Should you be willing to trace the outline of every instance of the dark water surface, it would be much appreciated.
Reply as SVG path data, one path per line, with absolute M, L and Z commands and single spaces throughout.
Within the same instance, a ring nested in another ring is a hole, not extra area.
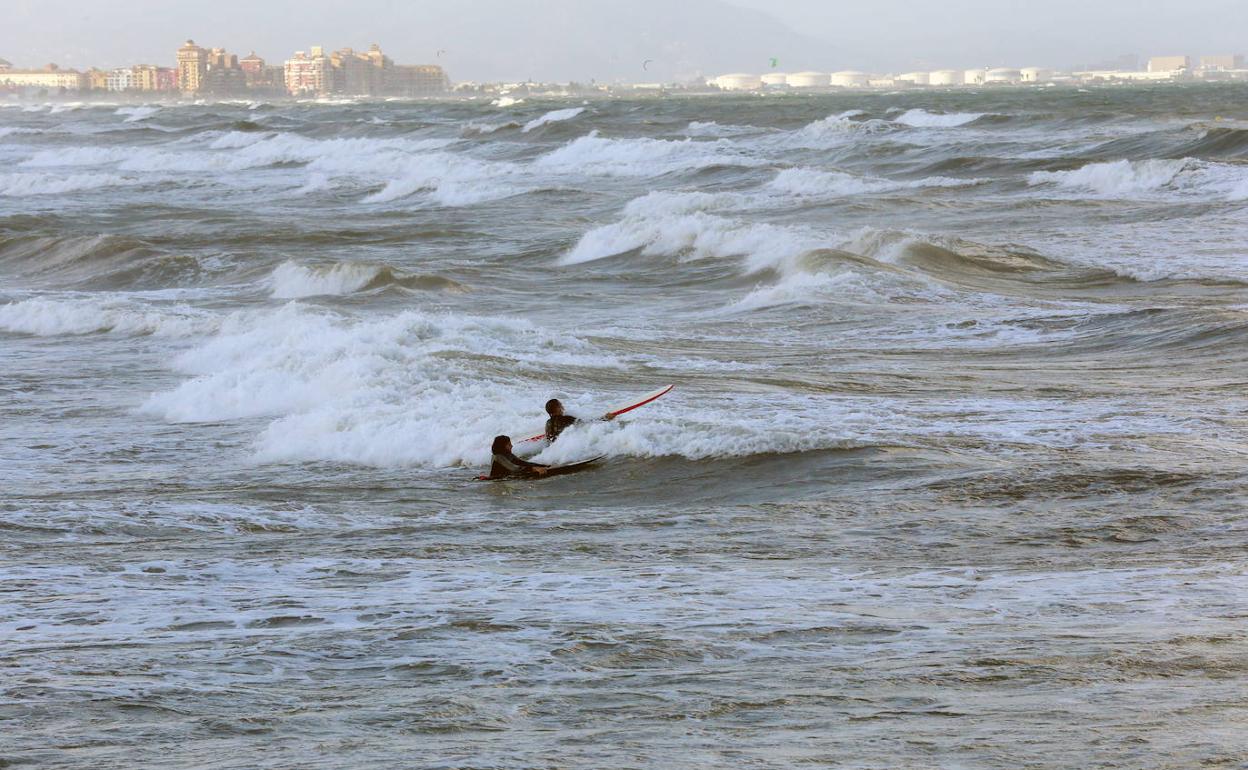
M 120 768 L 791 768 L 1172 768 L 1248 766 L 1248 345 L 1248 88 L 1192 87 L 573 102 L 0 107 L 0 766 Z M 577 428 L 539 457 L 555 463 L 608 454 L 601 470 L 534 483 L 475 484 L 494 434 L 539 430 L 549 396 L 585 416 L 673 381 L 674 394 L 618 423 Z

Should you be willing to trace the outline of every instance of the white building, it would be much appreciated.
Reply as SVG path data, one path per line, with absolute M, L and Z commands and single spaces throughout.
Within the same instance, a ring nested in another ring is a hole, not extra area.
M 109 72 L 106 80 L 107 86 L 107 90 L 111 92 L 123 92 L 132 90 L 134 87 L 133 71 L 128 68 L 118 68 Z
M 986 81 L 987 71 L 982 69 L 970 69 L 963 72 L 964 84 L 974 86 L 983 85 Z
M 1053 78 L 1053 72 L 1047 69 L 1036 67 L 1028 67 L 1020 70 L 1021 83 L 1042 83 L 1051 81 Z
M 984 82 L 987 84 L 1016 84 L 1022 82 L 1022 74 L 1018 69 L 1006 68 L 997 68 L 989 70 L 986 74 Z
M 929 78 L 929 84 L 933 86 L 958 86 L 964 84 L 964 76 L 961 71 L 951 70 L 940 70 L 930 73 Z
M 846 88 L 864 88 L 869 86 L 870 82 L 870 77 L 867 73 L 856 71 L 841 71 L 832 73 L 829 75 L 829 84 L 832 86 Z
M 786 73 L 774 72 L 761 75 L 761 81 L 763 86 L 772 87 L 781 87 L 787 85 L 787 80 L 788 76 Z
M 75 70 L 62 70 L 53 63 L 42 70 L 33 70 L 7 69 L 0 71 L 0 86 L 22 89 L 31 89 L 55 91 L 61 90 L 74 91 L 85 90 L 87 77 Z
M 927 86 L 930 82 L 930 77 L 928 72 L 911 72 L 898 75 L 894 80 L 899 84 L 908 84 L 918 86 Z
M 762 80 L 760 76 L 756 75 L 740 73 L 734 73 L 720 76 L 713 81 L 716 86 L 725 91 L 744 91 L 759 90 L 762 86 Z
M 787 82 L 790 87 L 806 89 L 813 88 L 827 88 L 830 84 L 830 75 L 826 73 L 806 71 L 792 74 L 788 76 Z

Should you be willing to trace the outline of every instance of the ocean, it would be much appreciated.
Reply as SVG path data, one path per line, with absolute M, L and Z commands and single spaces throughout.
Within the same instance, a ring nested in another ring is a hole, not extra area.
M 572 100 L 84 105 L 5 104 L 0 123 L 0 768 L 1169 768 L 1248 767 L 1248 89 L 1243 84 Z M 598 469 L 540 481 L 479 482 L 494 435 L 540 432 L 548 397 L 584 418 L 670 383 L 672 394 L 615 422 L 585 422 L 535 457 L 556 464 L 606 454 Z

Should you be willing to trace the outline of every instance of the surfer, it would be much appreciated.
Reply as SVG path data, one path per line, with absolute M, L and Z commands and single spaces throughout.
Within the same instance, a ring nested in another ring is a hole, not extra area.
M 579 422 L 577 417 L 565 414 L 563 406 L 560 400 L 552 398 L 546 403 L 545 408 L 549 416 L 545 426 L 545 437 L 552 444 L 565 429 Z
M 545 430 L 545 436 L 548 442 L 553 443 L 565 429 L 580 422 L 579 418 L 565 414 L 561 401 L 552 398 L 546 403 L 545 408 L 550 417 L 546 423 Z M 614 419 L 615 413 L 609 413 L 598 419 L 609 421 Z
M 510 477 L 519 477 L 536 475 L 541 476 L 547 473 L 549 466 L 529 462 L 518 457 L 513 452 L 512 442 L 509 436 L 501 435 L 493 439 L 492 450 L 492 464 L 489 479 L 496 479 Z

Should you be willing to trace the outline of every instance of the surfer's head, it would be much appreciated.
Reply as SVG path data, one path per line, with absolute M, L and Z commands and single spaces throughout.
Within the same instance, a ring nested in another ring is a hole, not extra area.
M 550 416 L 555 417 L 563 415 L 564 411 L 562 403 L 557 399 L 551 398 L 545 405 L 545 409 Z
M 496 454 L 511 452 L 512 444 L 510 437 L 505 435 L 499 435 L 494 438 L 492 446 L 492 452 Z

